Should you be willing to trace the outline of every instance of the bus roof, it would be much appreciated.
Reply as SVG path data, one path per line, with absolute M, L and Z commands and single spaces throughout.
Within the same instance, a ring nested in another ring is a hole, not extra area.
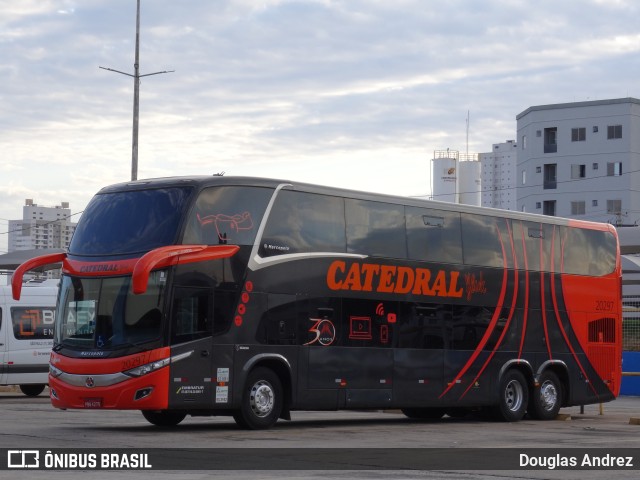
M 214 175 L 210 176 L 181 176 L 146 179 L 121 183 L 104 187 L 97 194 L 102 194 L 158 188 L 164 188 L 182 186 L 190 186 L 199 190 L 207 187 L 231 185 L 276 188 L 280 186 L 293 190 L 358 199 L 383 202 L 466 213 L 487 215 L 555 225 L 570 226 L 606 231 L 616 234 L 615 227 L 610 224 L 530 213 L 521 212 L 432 200 L 416 197 L 408 197 L 340 188 L 272 178 L 236 176 L 227 176 Z

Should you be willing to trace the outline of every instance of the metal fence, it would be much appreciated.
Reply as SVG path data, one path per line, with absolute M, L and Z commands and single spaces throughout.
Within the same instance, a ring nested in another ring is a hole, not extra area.
M 623 350 L 628 351 L 640 351 L 640 297 L 636 295 L 623 295 L 622 301 L 623 307 Z

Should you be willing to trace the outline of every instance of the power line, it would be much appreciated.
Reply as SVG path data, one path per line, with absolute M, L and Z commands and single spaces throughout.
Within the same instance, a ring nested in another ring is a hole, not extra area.
M 40 226 L 46 226 L 54 224 L 62 220 L 66 220 L 70 218 L 81 214 L 85 211 L 84 210 L 80 212 L 79 212 L 53 220 L 37 225 Z M 17 228 L 17 229 L 6 231 L 8 232 L 0 232 L 0 235 L 6 235 L 10 233 L 19 232 L 20 232 L 24 229 L 22 228 Z M 24 220 L 16 220 L 19 221 L 26 221 Z
M 519 190 L 543 187 L 545 182 L 538 184 L 526 185 L 510 187 L 493 188 L 476 190 L 472 191 L 456 192 L 458 194 L 489 193 L 507 191 L 510 190 Z M 565 184 L 577 182 L 583 182 L 587 180 L 597 180 L 611 177 L 611 175 L 599 175 L 601 176 L 587 177 L 559 181 L 555 181 L 556 185 L 561 184 Z M 412 197 L 423 197 L 428 196 L 435 200 L 440 196 L 448 196 L 452 193 L 444 193 L 439 195 L 428 194 L 420 195 L 412 195 Z M 640 173 L 640 169 L 627 172 L 623 172 L 619 175 L 615 175 L 615 177 L 619 177 L 636 173 Z M 572 194 L 579 193 L 581 192 L 548 192 L 557 195 Z M 537 195 L 543 195 L 543 193 L 534 193 L 521 197 L 522 199 Z M 609 190 L 598 190 L 598 192 L 614 191 L 618 192 L 620 189 L 613 189 Z M 640 190 L 632 189 L 626 189 L 629 191 L 640 192 Z M 550 191 L 555 189 L 546 189 Z

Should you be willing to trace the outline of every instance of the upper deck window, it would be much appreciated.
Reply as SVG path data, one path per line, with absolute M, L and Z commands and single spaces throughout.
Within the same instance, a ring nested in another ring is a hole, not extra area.
M 282 190 L 277 197 L 267 223 L 260 245 L 260 255 L 264 257 L 287 254 L 315 252 L 346 252 L 344 201 L 342 198 L 296 191 Z
M 69 252 L 75 255 L 119 255 L 145 252 L 158 247 L 175 244 L 192 188 L 186 187 L 175 187 L 97 194 L 93 198 L 83 213 L 70 243 Z
M 347 252 L 368 255 L 392 258 L 407 258 L 404 207 L 400 205 L 353 199 L 346 199 L 345 204 L 347 244 Z
M 266 208 L 273 193 L 273 189 L 268 188 L 245 186 L 221 186 L 204 189 L 199 195 L 194 206 L 190 213 L 183 240 L 183 244 L 201 244 L 214 245 L 218 244 L 253 245 L 259 227 Z

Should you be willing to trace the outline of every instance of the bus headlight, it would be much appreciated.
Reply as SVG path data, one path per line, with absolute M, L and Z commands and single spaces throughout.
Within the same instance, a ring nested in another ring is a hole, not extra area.
M 133 377 L 139 377 L 145 375 L 162 368 L 166 366 L 171 362 L 170 358 L 166 358 L 161 360 L 155 361 L 135 368 L 122 372 L 126 375 Z
M 49 364 L 49 373 L 52 377 L 56 378 L 62 375 L 63 373 L 64 372 L 51 364 Z

